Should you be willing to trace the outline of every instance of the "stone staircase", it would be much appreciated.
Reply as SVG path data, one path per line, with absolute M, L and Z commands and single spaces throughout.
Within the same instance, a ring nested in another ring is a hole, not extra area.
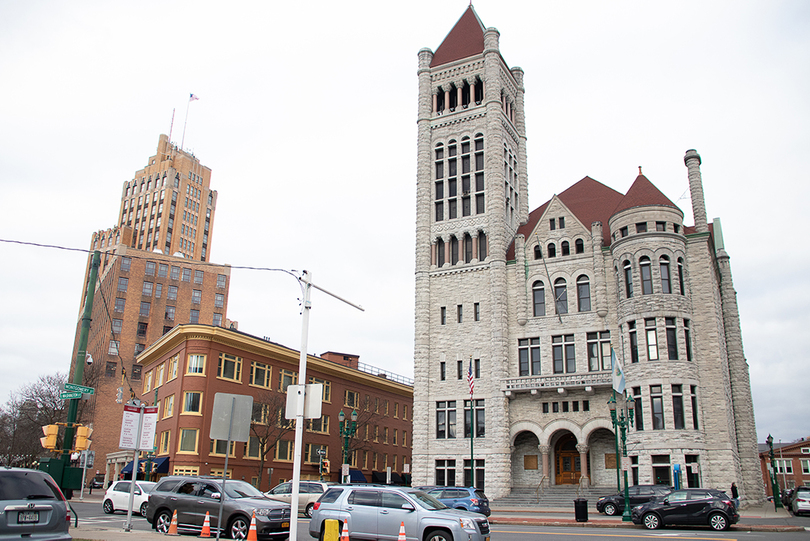
M 513 487 L 510 495 L 496 500 L 490 500 L 490 507 L 494 510 L 513 508 L 531 508 L 535 509 L 554 508 L 573 509 L 573 501 L 577 498 L 584 498 L 588 500 L 588 509 L 594 509 L 598 498 L 615 492 L 615 488 L 605 487 L 591 487 L 578 489 L 578 485 L 557 485 L 542 488 L 538 491 L 535 487 Z

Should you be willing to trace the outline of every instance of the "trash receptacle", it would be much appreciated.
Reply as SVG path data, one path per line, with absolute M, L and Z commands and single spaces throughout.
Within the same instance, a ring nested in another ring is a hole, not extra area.
M 576 522 L 587 522 L 588 520 L 587 499 L 581 498 L 574 499 L 575 515 Z

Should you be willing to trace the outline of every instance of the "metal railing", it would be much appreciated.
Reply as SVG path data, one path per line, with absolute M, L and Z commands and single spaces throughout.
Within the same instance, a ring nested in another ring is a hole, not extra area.
M 412 386 L 414 385 L 414 380 L 410 378 L 385 370 L 375 366 L 360 362 L 358 362 L 357 365 L 358 370 L 362 371 L 369 374 L 378 376 L 402 384 Z
M 544 488 L 544 484 L 545 480 L 549 477 L 547 475 L 543 475 L 535 491 L 535 495 L 536 503 L 540 503 L 540 494 L 543 492 Z

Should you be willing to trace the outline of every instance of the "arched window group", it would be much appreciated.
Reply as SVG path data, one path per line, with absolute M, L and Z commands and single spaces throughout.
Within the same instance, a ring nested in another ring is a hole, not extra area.
M 547 257 L 552 258 L 557 257 L 557 243 L 551 242 L 547 244 L 546 249 Z M 562 241 L 560 244 L 560 256 L 567 256 L 571 254 L 569 241 Z M 584 254 L 584 240 L 580 238 L 575 240 L 575 254 Z M 543 251 L 541 245 L 535 245 L 533 249 L 534 253 L 534 259 L 538 260 L 543 258 Z
M 464 109 L 468 108 L 473 103 L 480 106 L 483 100 L 484 88 L 484 83 L 477 75 L 472 81 L 464 80 L 458 82 L 454 82 L 438 87 L 436 91 L 433 95 L 433 103 L 432 105 L 433 113 L 440 115 L 447 111 L 453 112 L 460 107 Z
M 440 142 L 436 144 L 434 151 L 434 218 L 436 222 L 485 213 L 484 152 L 484 141 L 482 133 L 477 133 L 473 139 L 466 135 L 459 141 L 452 139 L 445 144 Z
M 568 293 L 567 282 L 565 278 L 557 278 L 554 282 L 554 288 L 553 286 L 555 314 L 567 314 L 569 310 L 568 301 Z M 577 310 L 581 312 L 591 311 L 591 299 L 589 278 L 585 275 L 580 275 L 577 279 L 576 283 L 577 301 Z M 532 285 L 532 313 L 533 317 L 546 316 L 545 289 L 545 285 L 543 281 L 537 280 Z
M 652 273 L 652 267 L 653 263 L 650 257 L 646 256 L 639 257 L 639 275 L 641 283 L 641 293 L 644 295 L 652 295 L 655 291 Z M 673 288 L 670 257 L 666 255 L 661 255 L 658 260 L 660 284 L 660 293 L 665 294 L 673 294 Z M 624 260 L 622 264 L 622 275 L 626 298 L 632 298 L 634 294 L 633 279 L 633 267 L 630 260 Z M 677 290 L 680 295 L 685 295 L 684 270 L 683 258 L 677 258 Z

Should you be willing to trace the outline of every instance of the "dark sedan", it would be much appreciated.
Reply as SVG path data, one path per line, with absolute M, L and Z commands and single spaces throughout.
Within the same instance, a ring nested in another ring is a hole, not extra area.
M 628 488 L 628 495 L 631 509 L 638 505 L 652 501 L 664 496 L 673 490 L 672 486 L 664 485 L 633 485 Z M 611 516 L 623 513 L 624 509 L 624 493 L 620 492 L 609 496 L 600 497 L 596 503 L 596 511 Z
M 642 524 L 649 529 L 656 529 L 666 525 L 674 524 L 683 525 L 708 525 L 714 530 L 719 531 L 726 530 L 732 524 L 737 523 L 740 517 L 730 497 L 723 492 L 711 489 L 687 489 L 673 491 L 662 499 L 637 506 L 632 509 L 632 521 L 636 524 Z

